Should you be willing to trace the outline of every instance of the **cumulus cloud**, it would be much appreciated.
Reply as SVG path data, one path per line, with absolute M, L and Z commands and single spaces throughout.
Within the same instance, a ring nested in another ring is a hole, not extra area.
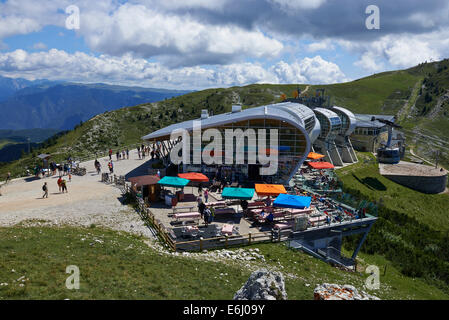
M 307 51 L 309 52 L 313 52 L 327 50 L 335 50 L 335 46 L 332 44 L 330 40 L 323 40 L 325 41 L 315 42 L 314 42 L 308 45 L 307 47 Z
M 176 66 L 211 64 L 225 64 L 240 60 L 244 57 L 252 57 L 257 58 L 278 56 L 283 47 L 282 43 L 265 35 L 259 30 L 254 29 L 249 31 L 232 25 L 208 25 L 197 21 L 185 16 L 168 15 L 140 5 L 124 4 L 111 14 L 92 12 L 88 12 L 83 15 L 83 22 L 80 31 L 90 46 L 95 50 L 114 55 L 121 55 L 127 53 L 131 53 L 137 56 L 147 58 L 158 56 L 163 58 L 169 65 Z
M 134 58 L 130 55 L 116 57 L 105 55 L 95 56 L 80 52 L 70 54 L 62 50 L 54 49 L 30 53 L 20 49 L 5 53 L 0 53 L 0 71 L 4 76 L 21 77 L 29 79 L 36 79 L 36 75 L 52 80 L 67 80 L 83 82 L 101 82 L 143 86 L 148 87 L 157 87 L 199 89 L 199 88 L 244 85 L 254 83 L 332 83 L 347 80 L 337 65 L 327 61 L 318 56 L 297 61 L 291 64 L 281 61 L 268 69 L 257 63 L 239 63 L 214 67 L 191 67 L 169 68 L 157 62 L 151 62 L 141 58 Z
M 314 9 L 318 8 L 327 1 L 325 0 L 270 0 L 274 3 L 279 5 L 282 9 L 287 11 L 294 10 L 294 11 L 302 9 Z

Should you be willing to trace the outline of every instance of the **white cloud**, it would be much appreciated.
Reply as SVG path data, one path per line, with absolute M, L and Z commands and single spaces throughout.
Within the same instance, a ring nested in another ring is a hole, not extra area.
M 385 67 L 383 63 L 378 61 L 378 57 L 371 52 L 365 52 L 358 61 L 355 62 L 354 65 L 368 71 L 373 72 L 377 72 L 383 70 L 384 70 Z
M 328 51 L 335 50 L 335 46 L 332 44 L 330 40 L 323 40 L 325 41 L 316 42 L 312 43 L 307 46 L 307 51 L 309 52 L 324 51 Z
M 281 42 L 267 36 L 259 30 L 247 30 L 231 25 L 209 25 L 187 17 L 159 12 L 141 5 L 136 5 L 127 3 L 119 7 L 110 14 L 101 11 L 86 11 L 82 16 L 80 32 L 84 37 L 89 46 L 94 50 L 117 56 L 127 53 L 146 58 L 155 57 L 160 57 L 173 66 L 211 64 L 225 64 L 240 60 L 244 57 L 260 58 L 265 57 L 276 57 L 281 51 L 284 46 Z
M 183 67 L 170 69 L 157 62 L 150 62 L 141 58 L 134 58 L 130 55 L 115 57 L 106 55 L 94 56 L 79 52 L 71 54 L 61 50 L 54 49 L 30 53 L 19 49 L 14 51 L 0 54 L 0 71 L 4 76 L 21 77 L 29 79 L 44 78 L 52 80 L 65 80 L 83 82 L 100 82 L 149 87 L 157 87 L 198 89 L 212 87 L 223 87 L 256 83 L 332 83 L 346 80 L 344 75 L 336 64 L 324 60 L 319 56 L 304 59 L 291 64 L 281 61 L 268 69 L 257 63 L 239 63 L 214 67 Z
M 293 10 L 308 9 L 316 9 L 318 8 L 326 2 L 326 0 L 272 0 L 270 1 L 274 3 L 280 5 L 283 10 L 288 11 Z
M 434 49 L 429 46 L 429 43 L 415 39 L 406 38 L 402 38 L 390 43 L 389 44 L 385 51 L 386 54 L 390 63 L 395 66 L 405 68 L 414 66 L 425 61 L 434 60 L 439 60 L 441 57 L 439 53 Z
M 374 72 L 385 70 L 385 61 L 395 68 L 405 68 L 412 67 L 426 61 L 434 60 L 435 61 L 449 55 L 449 29 L 425 34 L 412 36 L 408 34 L 392 35 L 387 35 L 373 42 L 356 42 L 340 41 L 339 44 L 343 47 L 352 52 L 358 52 L 361 58 L 353 64 L 357 66 L 369 71 Z

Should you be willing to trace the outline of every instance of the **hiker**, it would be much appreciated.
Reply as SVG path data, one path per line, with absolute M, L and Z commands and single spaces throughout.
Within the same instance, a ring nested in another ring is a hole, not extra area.
M 215 209 L 214 207 L 210 207 L 210 210 L 209 208 L 211 215 L 210 213 L 209 223 L 212 223 L 214 221 L 215 215 Z
M 94 167 L 96 168 L 97 174 L 100 174 L 101 169 L 101 165 L 99 161 L 96 159 L 95 158 Z
M 208 191 L 206 188 L 204 192 L 205 203 L 209 202 L 208 201 L 208 194 L 209 196 Z
M 42 188 L 42 189 L 44 192 L 43 196 L 41 197 L 44 198 L 48 198 L 48 191 L 47 182 L 45 182 Z
M 201 198 L 197 198 L 199 199 L 198 204 L 198 210 L 200 213 L 201 217 L 203 217 L 204 211 L 206 208 L 205 204 L 201 201 Z
M 129 161 L 129 150 L 127 146 L 126 151 L 126 157 Z
M 210 220 L 211 213 L 209 208 L 206 208 L 204 211 L 204 217 L 203 217 L 206 228 L 207 227 L 209 223 L 209 218 Z
M 61 192 L 62 186 L 62 177 L 59 177 L 58 181 L 57 179 L 57 183 L 58 187 L 60 193 Z
M 111 175 L 113 172 L 113 164 L 112 160 L 108 162 L 108 167 L 110 171 Z
M 112 153 L 113 153 L 111 148 L 110 150 L 109 148 L 109 159 L 112 160 Z
M 66 184 L 66 180 L 64 179 L 62 179 L 61 185 L 62 189 L 62 193 L 64 193 L 64 190 L 67 194 L 68 192 Z
M 11 173 L 9 172 L 8 171 L 5 184 L 7 184 L 11 179 Z

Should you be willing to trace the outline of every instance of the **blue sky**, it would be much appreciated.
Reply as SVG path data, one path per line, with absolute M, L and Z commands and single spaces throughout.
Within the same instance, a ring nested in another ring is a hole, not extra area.
M 145 0 L 122 1 L 108 0 L 89 1 L 43 0 L 38 2 L 27 0 L 4 1 L 0 2 L 0 75 L 11 77 L 108 83 L 149 87 L 196 89 L 242 85 L 253 83 L 305 83 L 320 84 L 350 81 L 379 72 L 410 67 L 425 61 L 449 58 L 449 2 L 444 0 L 417 1 L 413 0 L 380 1 L 354 0 Z M 368 30 L 365 21 L 372 15 L 365 10 L 373 4 L 379 9 L 379 28 Z M 65 11 L 73 5 L 77 12 Z

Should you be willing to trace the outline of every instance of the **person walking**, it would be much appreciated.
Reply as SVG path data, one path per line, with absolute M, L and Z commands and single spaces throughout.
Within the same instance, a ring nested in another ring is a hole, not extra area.
M 113 153 L 112 149 L 109 149 L 109 159 L 112 160 L 112 153 Z
M 101 169 L 101 165 L 99 161 L 97 160 L 99 159 L 95 159 L 94 166 L 97 172 L 97 174 L 100 174 Z
M 48 189 L 47 182 L 45 182 L 42 188 L 42 189 L 44 192 L 43 196 L 41 197 L 44 198 L 48 198 Z
M 129 150 L 130 149 L 126 148 L 126 157 L 128 161 L 129 159 Z
M 210 221 L 211 216 L 211 212 L 209 208 L 206 208 L 204 211 L 204 222 L 206 227 L 207 227 Z
M 63 178 L 61 184 L 62 189 L 62 193 L 64 193 L 64 190 L 67 194 L 68 192 L 66 182 L 65 178 L 64 180 Z
M 110 174 L 113 174 L 113 164 L 112 159 L 110 162 L 109 160 L 108 167 L 110 171 Z
M 62 177 L 59 177 L 58 181 L 57 179 L 57 183 L 58 187 L 60 193 L 62 189 Z
M 208 189 L 205 189 L 204 193 L 205 203 L 208 203 L 208 195 L 209 197 Z
M 11 174 L 9 171 L 7 174 L 5 185 L 6 184 L 10 181 L 11 181 Z

